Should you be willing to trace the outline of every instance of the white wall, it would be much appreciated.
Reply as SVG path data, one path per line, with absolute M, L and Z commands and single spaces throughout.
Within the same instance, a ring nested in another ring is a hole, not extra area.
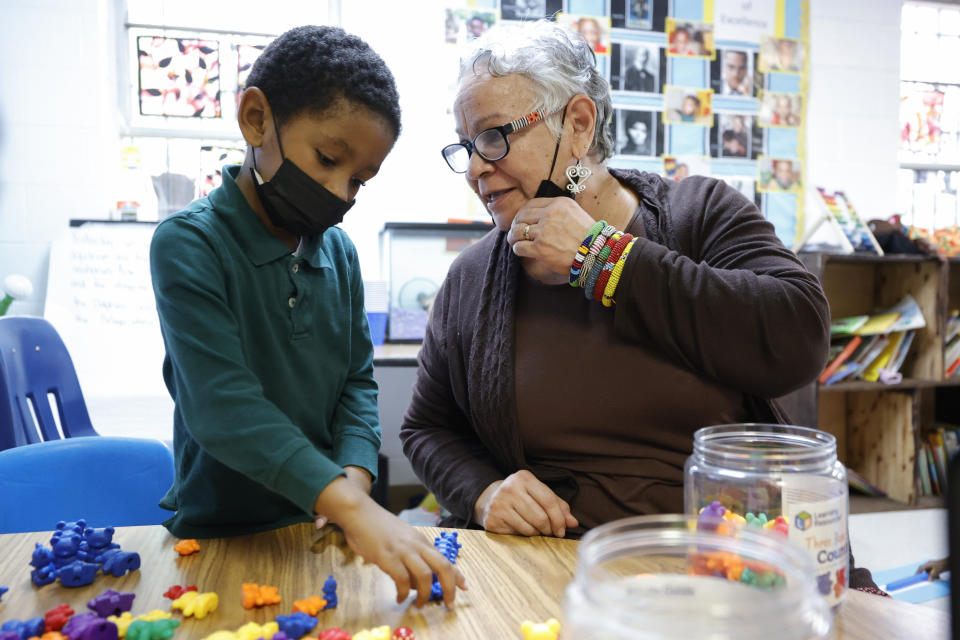
M 896 202 L 897 154 L 899 142 L 899 69 L 901 0 L 811 0 L 810 36 L 810 80 L 807 133 L 807 184 L 845 191 L 857 211 L 864 219 L 885 218 L 895 212 Z M 806 222 L 811 225 L 819 213 L 809 197 Z
M 106 218 L 109 205 L 105 178 L 116 139 L 115 100 L 111 79 L 115 77 L 113 17 L 110 0 L 0 0 L 0 59 L 4 62 L 0 80 L 0 280 L 13 272 L 28 276 L 35 288 L 33 299 L 14 302 L 9 313 L 42 315 L 50 242 L 71 218 Z

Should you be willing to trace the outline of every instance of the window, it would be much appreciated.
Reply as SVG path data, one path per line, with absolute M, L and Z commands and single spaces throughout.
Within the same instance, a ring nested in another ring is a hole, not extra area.
M 119 107 L 122 119 L 118 152 L 122 174 L 138 173 L 136 179 L 120 181 L 130 193 L 117 193 L 117 202 L 136 203 L 138 219 L 162 219 L 219 185 L 222 165 L 242 161 L 245 147 L 236 122 L 236 109 L 244 83 L 256 58 L 275 36 L 300 24 L 328 24 L 331 17 L 327 1 L 305 2 L 294 0 L 275 0 L 265 13 L 262 4 L 247 0 L 126 0 L 122 51 L 126 51 L 120 71 L 125 86 Z
M 902 10 L 901 35 L 901 82 L 898 208 L 904 215 L 903 222 L 928 229 L 934 229 L 957 225 L 960 214 L 960 79 L 960 6 L 945 4 L 906 2 Z

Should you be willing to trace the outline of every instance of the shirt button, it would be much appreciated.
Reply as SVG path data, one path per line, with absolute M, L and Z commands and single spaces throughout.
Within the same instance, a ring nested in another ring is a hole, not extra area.
M 298 273 L 300 268 L 300 267 L 299 263 L 295 263 L 292 267 L 292 270 L 294 273 Z
M 288 306 L 293 309 L 296 303 L 296 298 L 291 296 L 288 300 Z

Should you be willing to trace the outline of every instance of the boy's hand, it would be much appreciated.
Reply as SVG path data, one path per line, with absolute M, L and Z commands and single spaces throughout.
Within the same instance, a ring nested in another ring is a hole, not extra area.
M 372 477 L 370 473 L 365 469 L 355 466 L 345 466 L 344 469 L 347 475 L 347 479 L 365 493 L 369 495 L 371 489 Z M 318 530 L 323 528 L 328 523 L 328 518 L 324 515 L 318 514 L 315 519 L 315 525 Z
M 467 589 L 466 582 L 462 574 L 436 550 L 428 540 L 409 525 L 381 507 L 344 477 L 338 477 L 318 496 L 314 511 L 329 514 L 331 520 L 342 528 L 349 546 L 357 555 L 376 565 L 391 577 L 397 586 L 397 603 L 403 602 L 408 597 L 411 587 L 417 591 L 415 605 L 420 608 L 429 600 L 432 583 L 432 574 L 436 573 L 443 592 L 443 601 L 448 608 L 453 606 L 456 588 Z
M 934 580 L 938 579 L 941 573 L 944 573 L 950 570 L 948 558 L 932 561 L 925 563 L 918 568 L 917 573 L 923 571 L 928 573 L 928 580 Z

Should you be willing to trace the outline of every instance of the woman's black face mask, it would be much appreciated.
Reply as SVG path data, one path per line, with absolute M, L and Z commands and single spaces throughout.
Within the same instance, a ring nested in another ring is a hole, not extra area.
M 561 122 L 561 135 L 558 137 L 552 162 L 547 179 L 542 180 L 534 197 L 539 198 L 564 197 L 575 198 L 574 193 L 564 189 L 552 182 L 552 173 L 555 167 L 557 157 L 559 149 L 560 139 L 562 136 L 562 128 L 565 121 L 565 108 L 564 110 Z
M 281 165 L 270 181 L 264 181 L 256 168 L 256 150 L 253 155 L 254 165 L 251 172 L 257 194 L 272 224 L 298 236 L 309 236 L 320 235 L 327 229 L 341 222 L 345 214 L 354 204 L 355 200 L 346 201 L 342 200 L 304 172 L 292 161 L 284 156 L 275 119 L 274 124 L 282 160 Z

